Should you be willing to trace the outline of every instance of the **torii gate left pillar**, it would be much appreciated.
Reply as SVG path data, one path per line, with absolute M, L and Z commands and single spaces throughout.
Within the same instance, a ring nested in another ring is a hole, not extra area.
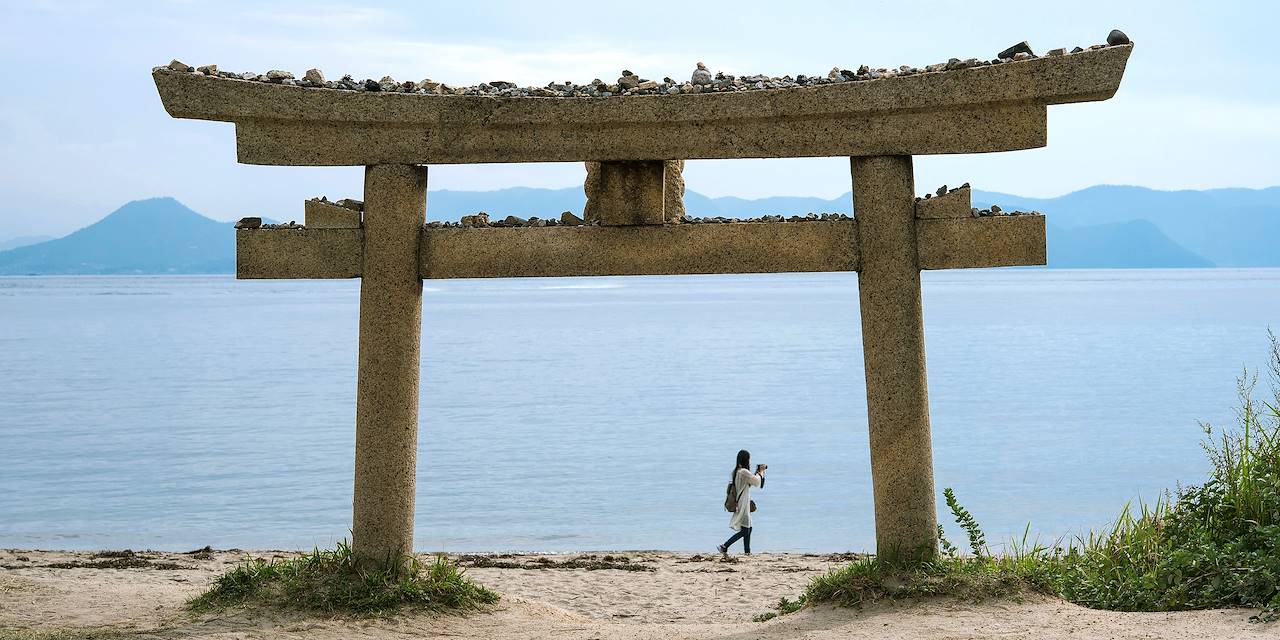
M 424 223 L 427 181 L 427 167 L 408 165 L 375 165 L 364 168 L 363 272 L 360 293 L 360 308 L 352 546 L 355 556 L 367 559 L 402 558 L 412 553 L 416 484 L 422 284 L 419 274 L 419 233 Z

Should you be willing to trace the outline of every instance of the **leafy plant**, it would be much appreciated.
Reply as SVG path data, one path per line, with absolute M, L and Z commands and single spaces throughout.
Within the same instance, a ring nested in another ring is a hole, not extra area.
M 949 540 L 946 536 L 944 528 L 942 525 L 937 525 L 937 534 L 940 548 L 947 557 L 956 557 L 958 554 L 958 550 Z
M 966 532 L 973 555 L 979 557 L 987 555 L 989 551 L 986 546 L 985 536 L 975 518 L 962 506 L 958 502 L 952 489 L 949 487 L 944 489 L 944 495 L 946 502 L 956 521 Z

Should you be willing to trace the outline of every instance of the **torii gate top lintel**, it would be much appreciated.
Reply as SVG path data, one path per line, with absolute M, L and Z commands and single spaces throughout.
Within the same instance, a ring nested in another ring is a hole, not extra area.
M 239 162 L 273 165 L 316 165 L 425 164 L 897 155 L 992 152 L 1043 147 L 1046 143 L 1045 105 L 1109 99 L 1116 92 L 1133 46 L 1126 44 L 1000 64 L 852 82 L 723 93 L 576 98 L 502 97 L 364 92 L 291 86 L 155 68 L 153 76 L 166 109 L 173 117 L 235 122 Z
M 365 165 L 364 206 L 349 208 L 308 200 L 305 226 L 268 229 L 252 222 L 237 230 L 237 278 L 357 278 L 361 281 L 353 549 L 365 560 L 412 551 L 415 487 L 422 278 L 858 271 L 878 554 L 904 559 L 935 555 L 937 529 L 924 349 L 920 270 L 1045 264 L 1045 219 L 1040 215 L 979 216 L 971 208 L 969 187 L 939 191 L 938 198 L 916 199 L 911 155 L 1005 151 L 1046 145 L 1047 105 L 1108 99 L 1116 92 L 1133 46 L 1116 30 L 1105 45 L 1038 58 L 1022 52 L 1006 62 L 924 70 L 879 79 L 721 93 L 600 97 L 501 97 L 341 90 L 245 80 L 174 64 L 152 71 L 165 108 L 174 117 L 235 122 L 238 160 L 252 165 Z M 806 156 L 850 156 L 855 216 L 793 223 L 776 216 L 753 224 L 685 224 L 682 161 L 694 158 L 773 158 Z M 566 213 L 567 224 L 513 228 L 473 215 L 464 227 L 425 224 L 427 164 L 586 161 L 588 202 L 582 219 Z

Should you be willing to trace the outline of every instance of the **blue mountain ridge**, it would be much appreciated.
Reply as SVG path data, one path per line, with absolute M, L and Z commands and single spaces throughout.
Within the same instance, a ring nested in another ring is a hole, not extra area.
M 1065 268 L 1280 267 L 1280 186 L 1266 189 L 1219 189 L 1200 191 L 1159 191 L 1133 186 L 1095 186 L 1056 198 L 1042 199 L 974 190 L 974 206 L 1041 211 L 1048 219 L 1049 267 Z M 0 252 L 0 275 L 223 273 L 234 272 L 234 233 L 232 224 L 208 219 L 169 196 L 130 202 L 99 221 L 64 237 Z M 545 189 L 520 187 L 493 191 L 432 191 L 428 197 L 429 218 L 456 220 L 462 215 L 484 210 L 497 217 L 509 215 L 553 217 L 564 211 L 580 212 L 586 200 L 581 188 Z M 686 209 L 694 216 L 752 217 L 767 214 L 801 214 L 811 212 L 852 213 L 851 194 L 831 199 L 783 196 L 751 200 L 733 197 L 710 198 L 692 191 L 686 193 Z
M 235 270 L 233 225 L 204 217 L 172 198 L 165 197 L 129 202 L 101 220 L 61 238 L 0 252 L 0 274 L 17 275 L 230 273 Z
M 10 238 L 6 240 L 0 241 L 0 252 L 20 247 L 39 243 L 54 239 L 53 236 L 38 235 L 34 236 L 21 236 Z

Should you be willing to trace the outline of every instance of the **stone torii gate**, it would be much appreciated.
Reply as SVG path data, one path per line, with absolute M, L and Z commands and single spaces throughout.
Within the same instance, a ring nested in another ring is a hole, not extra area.
M 753 91 L 588 98 L 471 96 L 341 90 L 244 79 L 203 67 L 204 73 L 176 64 L 152 72 L 165 108 L 173 117 L 235 122 L 238 161 L 262 165 L 365 166 L 363 211 L 309 201 L 305 224 L 237 230 L 237 278 L 361 278 L 353 547 L 365 559 L 412 552 L 418 418 L 422 279 L 452 278 L 858 271 L 878 554 L 886 558 L 927 558 L 936 553 L 936 517 L 921 301 L 920 270 L 1045 264 L 1045 220 L 1039 215 L 978 216 L 971 212 L 968 187 L 921 201 L 915 197 L 911 155 L 1012 151 L 1046 145 L 1047 105 L 1108 99 L 1116 92 L 1132 47 L 1122 44 L 990 64 L 957 64 L 877 79 Z M 855 217 L 826 220 L 691 224 L 683 217 L 681 164 L 684 159 L 850 156 Z M 425 226 L 427 164 L 554 161 L 589 162 L 587 223 L 540 226 Z

